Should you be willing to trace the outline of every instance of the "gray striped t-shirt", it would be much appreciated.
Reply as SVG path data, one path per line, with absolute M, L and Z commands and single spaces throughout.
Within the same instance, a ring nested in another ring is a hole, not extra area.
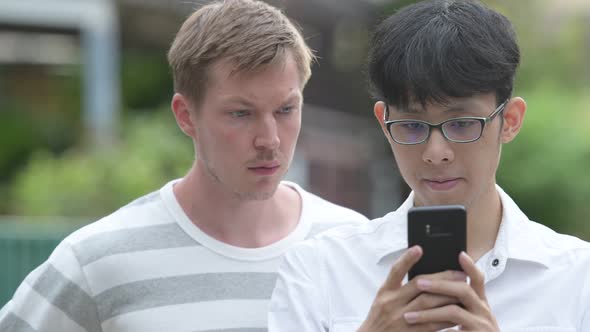
M 203 233 L 188 219 L 173 194 L 173 180 L 158 191 L 140 198 L 112 214 L 73 233 L 60 244 L 45 263 L 33 271 L 20 286 L 12 299 L 0 310 L 0 331 L 22 332 L 37 331 L 65 332 L 74 331 L 98 332 L 131 331 L 239 331 L 243 332 L 266 331 L 267 306 L 273 289 L 279 262 L 284 252 L 295 243 L 333 226 L 365 221 L 365 217 L 354 211 L 335 205 L 305 191 L 294 183 L 282 182 L 298 190 L 302 198 L 302 212 L 300 222 L 294 231 L 284 239 L 265 247 L 251 249 L 231 246 L 216 240 Z

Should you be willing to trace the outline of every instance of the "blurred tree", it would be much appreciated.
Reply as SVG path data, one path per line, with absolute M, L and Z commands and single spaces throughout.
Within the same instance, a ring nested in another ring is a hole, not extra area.
M 59 154 L 76 142 L 80 134 L 80 75 L 77 66 L 65 66 L 51 69 L 43 66 L 34 66 L 18 65 L 10 66 L 2 65 L 0 69 L 0 113 L 2 121 L 0 121 L 0 214 L 5 214 L 9 211 L 8 201 L 9 183 L 16 172 L 27 163 L 33 151 L 41 148 Z
M 588 71 L 590 67 L 588 61 L 590 47 L 587 32 L 590 23 L 583 11 L 559 12 L 559 2 L 547 0 L 533 0 L 513 1 L 489 0 L 490 4 L 505 14 L 514 24 L 522 51 L 522 60 L 515 85 L 515 95 L 523 96 L 528 104 L 527 116 L 523 128 L 516 141 L 505 146 L 497 180 L 515 199 L 529 217 L 559 231 L 590 239 L 590 226 L 585 221 L 590 212 L 590 208 L 585 201 L 590 194 L 590 135 L 586 128 L 590 122 L 590 115 L 587 111 L 590 106 Z
M 590 226 L 586 221 L 590 211 L 590 207 L 586 201 L 590 193 L 590 134 L 586 129 L 590 120 L 587 110 L 590 105 L 590 98 L 575 91 L 567 91 L 549 86 L 539 87 L 533 92 L 523 92 L 522 95 L 529 104 L 525 122 L 520 134 L 515 141 L 505 146 L 498 176 L 498 183 L 511 194 L 528 216 L 557 230 L 590 239 Z
M 12 201 L 13 213 L 32 216 L 51 216 L 94 217 L 107 214 L 123 204 L 158 188 L 171 179 L 181 177 L 191 164 L 194 154 L 190 139 L 184 136 L 176 126 L 171 112 L 162 112 L 130 117 L 125 126 L 122 143 L 110 150 L 102 151 L 77 147 L 58 157 L 47 152 L 37 152 L 27 167 L 19 173 L 12 187 Z
M 25 165 L 36 151 L 44 149 L 46 156 L 58 156 L 65 151 L 71 149 L 83 150 L 90 147 L 83 147 L 81 114 L 82 102 L 82 81 L 81 66 L 54 66 L 12 65 L 14 66 L 0 66 L 0 109 L 2 116 L 0 123 L 0 214 L 7 214 L 15 212 L 10 206 L 9 194 L 12 190 L 10 184 L 17 171 Z M 140 111 L 155 111 L 164 101 L 169 100 L 172 83 L 168 71 L 168 66 L 165 58 L 148 53 L 128 51 L 123 54 L 121 68 L 122 91 L 124 108 L 129 113 L 136 113 Z M 43 153 L 36 152 L 38 160 Z
M 167 60 L 164 55 L 128 50 L 123 53 L 122 60 L 122 68 L 121 72 L 123 103 L 125 108 L 131 110 L 156 110 L 155 106 L 169 101 L 173 90 L 172 78 L 169 72 Z

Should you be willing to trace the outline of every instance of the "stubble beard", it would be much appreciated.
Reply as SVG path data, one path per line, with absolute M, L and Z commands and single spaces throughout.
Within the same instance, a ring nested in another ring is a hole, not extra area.
M 229 186 L 225 184 L 217 174 L 214 168 L 209 163 L 207 158 L 201 154 L 206 169 L 211 178 L 222 187 L 232 190 L 231 193 L 232 198 L 240 202 L 259 201 L 267 200 L 273 197 L 278 188 L 278 183 L 271 192 L 239 192 L 234 190 Z M 276 153 L 270 150 L 265 150 L 258 154 L 255 160 L 258 161 L 265 161 L 272 160 L 276 157 Z

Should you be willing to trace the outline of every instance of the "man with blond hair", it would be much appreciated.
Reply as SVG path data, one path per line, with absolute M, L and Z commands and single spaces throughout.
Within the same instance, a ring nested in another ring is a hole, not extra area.
M 335 225 L 365 221 L 365 217 L 351 210 L 335 205 L 305 191 L 294 183 L 281 181 L 291 163 L 300 128 L 304 86 L 309 78 L 313 56 L 298 30 L 280 11 L 262 2 L 245 0 L 212 3 L 199 9 L 184 22 L 167 55 L 174 76 L 175 92 L 171 104 L 178 126 L 194 143 L 196 159 L 187 174 L 67 237 L 46 262 L 30 274 L 15 293 L 14 297 L 0 312 L 0 331 L 265 331 L 267 306 L 275 281 L 278 262 L 285 251 L 294 244 L 321 230 Z

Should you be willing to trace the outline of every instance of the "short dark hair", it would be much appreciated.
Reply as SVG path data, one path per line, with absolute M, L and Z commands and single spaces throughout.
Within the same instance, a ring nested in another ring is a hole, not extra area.
M 461 0 L 435 0 L 421 2 L 405 7 L 379 24 L 373 36 L 368 64 L 369 83 L 374 97 L 396 107 L 406 108 L 410 102 L 419 102 L 424 106 L 428 103 L 445 103 L 448 97 L 468 97 L 480 93 L 495 92 L 498 105 L 512 95 L 515 74 L 520 61 L 520 52 L 512 25 L 506 17 L 486 7 L 477 1 Z

